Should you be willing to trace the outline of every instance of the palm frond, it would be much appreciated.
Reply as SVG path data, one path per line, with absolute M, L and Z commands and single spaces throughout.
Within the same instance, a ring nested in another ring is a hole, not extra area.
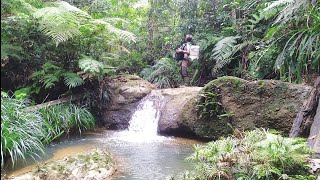
M 220 69 L 226 65 L 226 64 L 230 63 L 231 59 L 230 57 L 234 54 L 237 47 L 236 48 L 237 39 L 241 38 L 241 36 L 230 36 L 222 39 L 218 42 L 217 43 L 212 51 L 213 53 L 211 56 L 211 58 L 216 60 L 216 63 L 214 67 L 213 68 L 212 72 L 215 73 Z

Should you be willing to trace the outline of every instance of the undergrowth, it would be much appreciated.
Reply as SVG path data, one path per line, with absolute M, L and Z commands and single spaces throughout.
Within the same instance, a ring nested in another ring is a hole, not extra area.
M 1 93 L 1 168 L 9 160 L 11 159 L 13 166 L 18 159 L 24 159 L 28 156 L 34 157 L 39 155 L 39 153 L 44 153 L 43 149 L 44 145 L 49 143 L 58 138 L 64 133 L 68 133 L 72 130 L 76 129 L 81 132 L 80 130 L 94 127 L 95 123 L 94 118 L 88 110 L 71 104 L 61 105 L 55 105 L 37 110 L 29 111 L 25 109 L 29 104 L 27 100 L 19 100 L 10 97 L 4 93 Z
M 210 180 L 217 179 L 233 179 L 246 180 L 261 179 L 265 180 L 274 179 L 297 179 L 313 180 L 317 179 L 307 171 L 311 168 L 307 164 L 309 156 L 311 152 L 307 146 L 305 140 L 300 138 L 289 138 L 283 137 L 274 132 L 272 133 L 263 129 L 256 129 L 256 130 L 244 132 L 237 131 L 231 136 L 222 138 L 216 141 L 210 142 L 204 145 L 198 145 L 194 146 L 194 153 L 189 157 L 187 159 L 196 163 L 196 166 L 194 170 L 185 172 L 180 179 L 206 179 Z

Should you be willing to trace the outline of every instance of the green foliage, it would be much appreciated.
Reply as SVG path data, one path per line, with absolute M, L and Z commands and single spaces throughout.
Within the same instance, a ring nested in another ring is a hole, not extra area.
M 110 75 L 110 74 L 114 72 L 116 68 L 106 65 L 103 63 L 93 59 L 92 58 L 87 56 L 82 56 L 84 57 L 79 60 L 79 65 L 80 69 L 81 69 L 85 72 L 91 74 L 91 75 L 100 77 L 106 74 Z
M 251 63 L 250 67 L 249 72 L 251 75 L 253 77 L 257 79 L 262 79 L 267 78 L 273 74 L 274 70 L 274 65 L 280 50 L 278 48 L 274 47 L 267 47 L 257 51 L 250 52 L 249 57 Z
M 163 88 L 176 87 L 181 80 L 181 78 L 179 74 L 179 67 L 177 62 L 169 58 L 161 58 L 154 66 L 147 68 L 143 69 L 140 76 L 152 83 L 156 84 L 158 88 Z
M 70 104 L 71 105 L 56 105 L 48 107 L 45 107 L 39 110 L 43 119 L 43 126 L 45 133 L 45 137 L 41 140 L 46 144 L 48 144 L 54 140 L 58 138 L 64 133 L 69 133 L 71 129 L 78 129 L 80 133 L 82 128 L 87 129 L 94 127 L 95 123 L 94 118 L 89 111 L 84 108 L 80 108 L 74 105 Z
M 276 18 L 274 22 L 273 30 L 278 31 L 280 35 L 275 36 L 273 40 L 276 41 L 282 40 L 283 44 L 283 48 L 281 53 L 278 56 L 275 63 L 275 67 L 280 70 L 281 78 L 284 80 L 301 82 L 303 76 L 311 73 L 320 71 L 320 53 L 319 46 L 320 34 L 319 30 L 320 26 L 319 4 L 311 2 L 307 0 L 294 0 L 292 1 L 275 1 L 263 10 L 265 11 L 269 11 L 276 8 L 280 8 L 282 9 L 280 13 Z M 289 38 L 283 38 L 283 36 L 287 36 Z M 287 31 L 287 29 L 291 29 L 291 31 Z M 281 38 L 274 39 L 279 36 Z
M 17 59 L 22 59 L 23 50 L 22 49 L 20 46 L 16 46 L 9 44 L 2 44 L 1 42 L 1 63 L 9 58 L 9 56 L 10 56 Z
M 237 43 L 237 39 L 238 39 L 242 36 L 229 36 L 231 37 L 226 37 L 217 42 L 213 50 L 212 58 L 216 60 L 216 63 L 212 71 L 215 73 L 220 69 L 230 62 L 232 60 L 231 56 L 232 57 L 236 51 L 237 50 L 235 44 Z
M 194 147 L 194 153 L 188 159 L 196 162 L 197 164 L 195 170 L 190 173 L 185 179 L 299 179 L 298 176 L 302 178 L 314 179 L 316 178 L 308 173 L 309 167 L 306 165 L 310 151 L 303 139 L 295 138 L 286 138 L 262 129 L 256 129 L 256 130 L 244 132 L 235 131 L 234 135 L 229 137 L 223 138 L 219 140 L 211 142 L 205 145 L 198 145 Z
M 28 102 L 25 100 L 20 100 L 11 98 L 5 93 L 1 92 L 1 165 L 2 167 L 9 157 L 14 165 L 18 159 L 25 159 L 27 155 L 32 157 L 40 155 L 38 154 L 43 152 L 43 145 L 48 144 L 59 137 L 64 133 L 68 133 L 74 129 L 78 129 L 80 133 L 84 129 L 92 128 L 95 124 L 95 120 L 89 111 L 83 108 L 78 107 L 74 105 L 56 105 L 43 108 L 39 110 L 30 111 L 24 108 L 28 107 Z
M 26 88 L 22 88 L 15 91 L 14 94 L 15 99 L 19 100 L 28 99 L 31 93 L 31 87 L 24 87 Z
M 87 13 L 73 6 L 66 2 L 62 1 L 51 3 L 52 7 L 46 7 L 39 9 L 32 15 L 39 20 L 39 29 L 54 40 L 57 47 L 59 43 L 64 42 L 76 36 L 79 36 L 81 33 L 79 29 L 80 27 L 80 22 L 91 17 Z
M 198 103 L 197 107 L 199 115 L 199 117 L 207 120 L 210 119 L 214 119 L 219 118 L 220 120 L 222 114 L 226 114 L 224 112 L 223 106 L 222 108 L 220 101 L 219 103 L 220 98 L 219 94 L 216 91 L 218 90 L 213 85 L 211 89 L 205 89 L 205 91 L 201 94 L 200 95 L 201 97 Z
M 37 84 L 42 84 L 45 89 L 47 89 L 51 88 L 55 86 L 55 84 L 59 82 L 61 78 L 64 78 L 64 84 L 70 88 L 68 89 L 73 88 L 79 86 L 83 84 L 84 84 L 84 80 L 77 74 L 72 72 L 70 72 L 62 68 L 51 63 L 46 63 L 42 66 L 41 70 L 37 71 L 32 74 L 32 78 L 35 82 L 33 86 L 35 89 L 35 93 L 39 92 L 40 88 Z
M 1 157 L 1 165 L 2 167 L 7 160 L 7 158 L 10 158 L 14 165 L 17 159 L 25 159 L 26 155 L 33 157 L 38 155 L 36 154 L 43 151 L 43 146 L 40 139 L 44 136 L 42 129 L 43 122 L 41 116 L 39 112 L 29 112 L 23 111 L 23 108 L 27 107 L 28 103 L 27 101 L 14 99 L 7 96 L 1 95 Z

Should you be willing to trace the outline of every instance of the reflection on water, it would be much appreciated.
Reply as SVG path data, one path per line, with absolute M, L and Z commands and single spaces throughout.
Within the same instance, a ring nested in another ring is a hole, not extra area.
M 135 135 L 128 131 L 115 131 L 103 130 L 105 131 L 87 133 L 79 137 L 71 138 L 49 146 L 45 150 L 48 155 L 40 157 L 42 161 L 59 159 L 63 157 L 72 155 L 86 151 L 92 148 L 103 147 L 111 152 L 118 166 L 118 171 L 116 174 L 115 179 L 123 180 L 128 179 L 153 179 L 151 180 L 162 179 L 170 175 L 175 175 L 188 169 L 192 169 L 192 166 L 190 162 L 185 161 L 185 158 L 192 153 L 192 145 L 200 142 L 193 140 L 179 138 L 158 136 L 154 136 L 151 138 L 145 137 L 135 137 Z M 28 164 L 22 163 L 18 163 L 18 167 L 15 172 L 11 170 L 10 175 L 17 175 L 31 170 L 31 166 L 26 167 L 31 164 L 35 164 L 34 160 L 29 159 Z M 147 139 L 141 142 L 141 138 Z M 140 139 L 140 141 L 136 141 L 135 139 Z M 20 169 L 25 166 L 26 168 Z

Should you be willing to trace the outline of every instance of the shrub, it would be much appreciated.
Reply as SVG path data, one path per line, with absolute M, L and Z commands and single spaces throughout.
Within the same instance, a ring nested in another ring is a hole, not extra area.
M 141 73 L 141 77 L 147 80 L 152 83 L 156 84 L 159 88 L 177 87 L 179 83 L 181 80 L 181 78 L 179 74 L 179 67 L 177 62 L 169 58 L 161 58 L 156 64 L 151 67 L 145 68 Z
M 195 152 L 188 159 L 196 162 L 197 164 L 195 170 L 184 174 L 184 179 L 302 179 L 314 179 L 316 178 L 308 173 L 309 168 L 307 165 L 308 158 L 310 151 L 303 139 L 297 138 L 286 138 L 276 134 L 274 134 L 262 129 L 258 129 L 253 131 L 243 132 L 236 131 L 235 135 L 215 141 L 214 141 L 202 146 L 194 146 Z

